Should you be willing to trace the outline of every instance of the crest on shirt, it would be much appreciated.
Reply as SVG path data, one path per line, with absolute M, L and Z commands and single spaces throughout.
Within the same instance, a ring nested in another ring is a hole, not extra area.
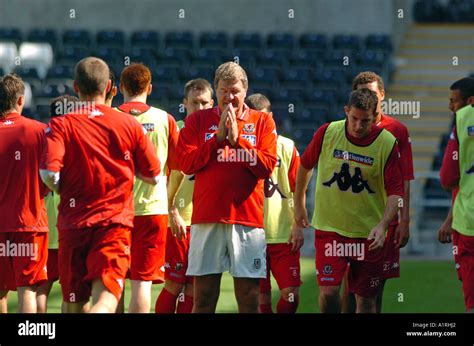
M 151 123 L 145 123 L 141 125 L 143 126 L 143 127 L 146 131 L 147 132 L 151 132 L 155 131 L 155 124 Z
M 244 124 L 243 131 L 248 134 L 256 132 L 255 131 L 255 125 L 252 123 L 246 123 L 248 124 Z
M 214 135 L 216 133 L 205 133 L 205 142 L 206 142 L 211 139 Z
M 253 146 L 256 146 L 256 136 L 254 135 L 247 135 L 243 134 L 240 136 L 250 142 Z
M 468 136 L 474 136 L 474 126 L 470 126 L 468 127 L 467 128 Z

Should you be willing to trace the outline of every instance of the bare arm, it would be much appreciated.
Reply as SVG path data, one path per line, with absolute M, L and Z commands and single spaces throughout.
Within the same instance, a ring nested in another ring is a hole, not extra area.
M 306 207 L 306 193 L 308 186 L 310 180 L 313 173 L 313 169 L 309 170 L 300 165 L 297 172 L 295 192 L 294 198 L 295 202 L 294 215 L 296 225 L 300 227 L 308 227 L 309 225 L 308 217 Z

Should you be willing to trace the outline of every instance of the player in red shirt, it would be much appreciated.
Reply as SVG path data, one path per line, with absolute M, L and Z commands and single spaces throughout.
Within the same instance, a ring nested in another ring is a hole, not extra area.
M 142 127 L 133 117 L 114 110 L 104 104 L 106 93 L 110 90 L 109 69 L 105 62 L 97 58 L 89 57 L 83 59 L 76 65 L 74 87 L 81 101 L 81 107 L 68 115 L 51 119 L 47 132 L 47 149 L 42 161 L 40 173 L 43 180 L 50 188 L 61 195 L 58 220 L 59 240 L 59 272 L 66 312 L 82 312 L 92 293 L 93 304 L 89 312 L 114 312 L 120 299 L 130 259 L 130 237 L 134 214 L 132 189 L 135 175 L 140 179 L 151 184 L 156 184 L 160 166 L 152 144 L 145 135 Z
M 375 122 L 376 126 L 387 130 L 394 135 L 397 140 L 400 153 L 400 163 L 402 174 L 404 190 L 403 206 L 400 209 L 400 219 L 397 215 L 391 223 L 387 233 L 387 238 L 384 247 L 384 277 L 380 284 L 380 289 L 377 299 L 377 312 L 381 313 L 383 293 L 386 280 L 390 278 L 396 278 L 400 276 L 400 249 L 407 245 L 409 237 L 409 211 L 410 181 L 414 179 L 413 161 L 411 143 L 407 128 L 399 121 L 387 115 L 382 113 L 382 102 L 385 97 L 384 83 L 381 77 L 374 72 L 366 71 L 358 74 L 354 79 L 352 83 L 352 90 L 363 88 L 367 88 L 373 91 L 377 94 L 378 100 L 377 114 Z M 343 295 L 342 308 L 342 312 L 355 312 L 355 299 L 354 295 L 348 292 L 346 284 Z
M 165 254 L 168 218 L 167 189 L 167 174 L 170 169 L 177 169 L 176 158 L 176 147 L 178 136 L 178 131 L 174 118 L 165 111 L 146 104 L 147 96 L 151 93 L 152 87 L 151 71 L 145 65 L 135 63 L 126 67 L 121 74 L 120 90 L 124 97 L 124 101 L 117 109 L 134 117 L 142 125 L 151 141 L 155 147 L 155 151 L 161 163 L 161 170 L 159 183 L 154 188 L 137 180 L 134 186 L 134 201 L 135 209 L 134 228 L 132 234 L 130 277 L 131 281 L 131 296 L 129 308 L 130 313 L 150 313 L 151 301 L 151 289 L 152 283 L 164 283 L 164 276 Z
M 0 173 L 0 208 L 1 212 L 0 223 L 0 242 L 1 246 L 0 257 L 0 312 L 7 312 L 7 294 L 9 290 L 18 290 L 18 312 L 29 313 L 37 313 L 37 305 L 36 301 L 38 286 L 47 280 L 46 265 L 47 260 L 48 232 L 47 216 L 43 198 L 49 190 L 42 184 L 38 173 L 40 161 L 45 142 L 45 125 L 21 115 L 24 105 L 24 84 L 18 76 L 10 74 L 0 79 L 0 164 L 1 168 Z
M 302 156 L 297 175 L 295 198 L 295 221 L 299 226 L 308 227 L 309 223 L 305 204 L 305 195 L 314 167 L 318 165 L 318 176 L 316 188 L 316 202 L 312 224 L 315 229 L 316 262 L 318 282 L 320 289 L 319 303 L 322 312 L 341 312 L 339 291 L 341 283 L 349 264 L 348 286 L 356 294 L 357 313 L 369 312 L 375 314 L 378 286 L 383 274 L 383 252 L 386 230 L 398 211 L 398 207 L 403 190 L 399 160 L 398 146 L 394 137 L 383 129 L 375 125 L 375 116 L 378 102 L 376 93 L 367 89 L 352 91 L 348 104 L 345 108 L 346 120 L 323 125 L 316 132 L 311 142 Z M 327 181 L 323 182 L 339 165 L 341 170 Z M 354 255 L 353 248 L 362 250 L 359 257 Z
M 155 313 L 192 313 L 194 277 L 185 275 L 188 265 L 188 257 L 190 238 L 190 230 L 192 210 L 192 202 L 194 183 L 194 175 L 185 175 L 181 172 L 173 169 L 170 174 L 168 188 L 169 224 L 166 242 L 165 267 L 165 284 L 156 301 L 155 308 Z M 212 108 L 214 103 L 212 86 L 207 80 L 199 78 L 188 81 L 185 85 L 183 104 L 186 110 L 186 117 L 199 110 Z M 178 128 L 183 127 L 184 121 L 177 121 Z
M 274 120 L 267 114 L 249 109 L 244 103 L 248 85 L 247 75 L 239 65 L 233 62 L 227 62 L 217 68 L 214 81 L 218 103 L 218 107 L 193 113 L 186 120 L 185 125 L 180 132 L 178 144 L 178 154 L 181 170 L 186 174 L 195 174 L 195 182 L 188 269 L 186 274 L 195 276 L 194 301 L 193 312 L 215 312 L 219 295 L 221 276 L 224 271 L 229 271 L 234 278 L 234 286 L 239 312 L 258 312 L 259 278 L 266 278 L 265 235 L 263 228 L 263 192 L 264 180 L 270 176 L 276 164 L 276 143 L 277 137 Z
M 462 234 L 452 229 L 453 216 L 451 208 L 445 220 L 438 231 L 438 240 L 442 243 L 453 243 L 453 252 L 458 279 L 462 281 L 467 312 L 474 312 L 470 294 L 473 290 L 471 283 L 473 282 L 471 274 L 473 266 L 469 259 L 471 258 L 474 251 L 471 244 L 470 237 Z M 456 127 L 454 126 L 444 154 L 442 165 L 440 171 L 441 185 L 451 191 L 453 206 L 459 189 L 460 172 L 459 163 L 459 142 L 457 134 Z M 468 105 L 474 105 L 474 78 L 467 77 L 459 80 L 452 84 L 450 88 L 450 97 L 449 108 L 455 116 L 458 110 Z

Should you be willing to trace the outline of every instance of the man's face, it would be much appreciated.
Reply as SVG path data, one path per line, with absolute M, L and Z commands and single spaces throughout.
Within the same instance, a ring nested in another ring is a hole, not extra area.
M 459 89 L 455 89 L 457 90 L 450 90 L 449 101 L 449 109 L 454 113 L 456 112 L 461 108 L 467 105 L 467 102 L 462 98 L 461 93 Z
M 358 84 L 357 87 L 357 89 L 361 89 L 365 88 L 373 91 L 377 94 L 378 100 L 377 111 L 380 115 L 381 113 L 381 102 L 384 100 L 385 94 L 384 90 L 379 90 L 378 83 L 379 82 L 375 81 L 374 82 L 362 84 Z
M 360 109 L 353 106 L 352 105 L 349 109 L 346 105 L 344 109 L 347 117 L 347 129 L 350 135 L 357 138 L 363 138 L 369 135 L 371 131 L 371 128 L 374 123 L 375 119 L 373 112 Z
M 208 90 L 203 91 L 199 90 L 189 90 L 187 97 L 183 100 L 183 104 L 186 109 L 187 116 L 199 110 L 205 109 L 212 108 L 214 101 L 211 96 L 211 92 Z
M 226 108 L 229 103 L 232 103 L 237 115 L 241 113 L 247 91 L 244 87 L 243 83 L 239 80 L 229 81 L 219 80 L 217 87 L 216 94 L 217 99 L 219 108 L 221 112 Z

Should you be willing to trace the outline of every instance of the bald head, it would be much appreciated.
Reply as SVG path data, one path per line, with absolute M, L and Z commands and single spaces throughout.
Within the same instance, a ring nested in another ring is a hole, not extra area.
M 82 95 L 92 97 L 104 94 L 109 80 L 109 68 L 103 60 L 95 57 L 87 57 L 78 62 L 75 68 L 75 75 L 74 80 L 78 90 Z

